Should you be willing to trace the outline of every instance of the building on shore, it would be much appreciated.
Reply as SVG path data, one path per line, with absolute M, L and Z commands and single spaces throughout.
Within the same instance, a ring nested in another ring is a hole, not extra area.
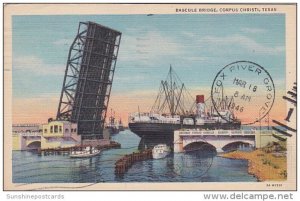
M 52 121 L 50 122 L 42 125 L 42 129 L 41 146 L 42 149 L 64 147 L 69 147 L 79 145 L 81 144 L 81 137 L 77 132 L 77 125 L 76 123 L 72 123 L 68 121 Z
M 43 149 L 51 148 L 68 147 L 79 145 L 81 144 L 81 136 L 77 132 L 77 124 L 66 121 L 52 121 L 42 125 L 36 124 L 23 124 L 13 125 L 12 129 L 13 133 L 12 136 L 12 140 L 13 150 L 32 150 L 40 148 Z

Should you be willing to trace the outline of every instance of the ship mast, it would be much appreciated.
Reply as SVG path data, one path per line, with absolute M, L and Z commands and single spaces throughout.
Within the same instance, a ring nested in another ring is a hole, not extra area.
M 161 85 L 159 89 L 159 92 L 153 105 L 150 111 L 156 113 L 169 114 L 173 116 L 179 113 L 180 114 L 191 113 L 192 110 L 193 112 L 193 107 L 195 107 L 194 101 L 192 97 L 187 91 L 184 84 L 181 81 L 178 76 L 173 69 L 171 65 L 170 66 L 169 72 L 165 81 L 161 81 Z
M 174 87 L 172 77 L 173 77 L 172 72 L 172 67 L 170 64 L 170 79 L 171 83 L 170 81 L 171 87 L 171 101 L 172 99 L 171 104 L 171 115 L 173 116 L 175 115 L 174 106 L 174 95 L 175 95 L 174 91 Z
M 190 115 L 195 113 L 196 103 L 194 99 L 187 90 L 184 84 L 180 79 L 173 69 L 170 64 L 170 68 L 168 72 L 166 79 L 161 81 L 161 83 L 158 94 L 154 103 L 151 109 L 151 113 L 162 114 L 167 114 L 172 116 L 177 115 Z M 224 95 L 223 86 L 219 86 L 221 87 L 216 88 L 214 93 L 217 93 L 216 97 L 214 100 L 215 102 L 213 107 L 212 102 L 212 98 L 208 97 L 204 102 L 206 110 L 205 113 L 209 115 L 216 115 L 216 107 L 218 111 L 224 111 L 229 110 L 234 118 L 234 101 L 232 97 L 230 98 Z
M 170 71 L 169 69 L 170 79 L 170 89 L 171 95 L 170 93 L 171 97 L 171 100 L 170 107 L 171 114 L 173 117 L 174 113 L 174 108 L 173 110 L 174 106 L 173 108 L 174 104 L 174 98 L 173 100 L 174 96 L 173 89 L 172 74 L 172 67 L 170 64 Z

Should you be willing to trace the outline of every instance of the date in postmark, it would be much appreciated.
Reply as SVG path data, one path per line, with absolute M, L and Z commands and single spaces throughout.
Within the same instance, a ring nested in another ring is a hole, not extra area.
M 248 61 L 236 61 L 225 66 L 218 72 L 213 82 L 211 90 L 212 103 L 217 114 L 225 120 L 228 121 L 240 120 L 242 125 L 249 125 L 258 122 L 268 114 L 274 104 L 275 96 L 275 88 L 273 80 L 267 70 L 258 64 Z M 231 116 L 225 116 L 226 111 L 230 111 Z

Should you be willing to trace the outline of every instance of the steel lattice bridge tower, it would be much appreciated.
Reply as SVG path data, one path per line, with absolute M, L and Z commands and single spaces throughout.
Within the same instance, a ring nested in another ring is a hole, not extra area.
M 99 139 L 103 138 L 103 130 L 113 79 L 117 58 L 121 37 L 121 32 L 109 28 L 92 22 L 80 22 L 79 25 L 78 32 L 70 48 L 64 78 L 56 119 L 70 121 L 78 124 L 78 132 L 82 137 L 82 139 Z

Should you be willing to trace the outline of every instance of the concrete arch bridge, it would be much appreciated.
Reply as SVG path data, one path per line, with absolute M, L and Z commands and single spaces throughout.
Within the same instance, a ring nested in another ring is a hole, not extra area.
M 246 147 L 250 148 L 255 147 L 256 143 L 255 131 L 231 130 L 219 130 L 201 131 L 194 130 L 190 131 L 175 131 L 174 136 L 174 152 L 181 152 L 191 150 L 198 148 L 201 148 L 201 146 L 206 145 L 207 148 L 211 148 L 216 150 L 217 152 L 221 152 L 233 150 L 239 147 L 243 148 Z
M 13 135 L 13 150 L 35 150 L 41 147 L 41 133 L 39 132 L 14 132 Z

